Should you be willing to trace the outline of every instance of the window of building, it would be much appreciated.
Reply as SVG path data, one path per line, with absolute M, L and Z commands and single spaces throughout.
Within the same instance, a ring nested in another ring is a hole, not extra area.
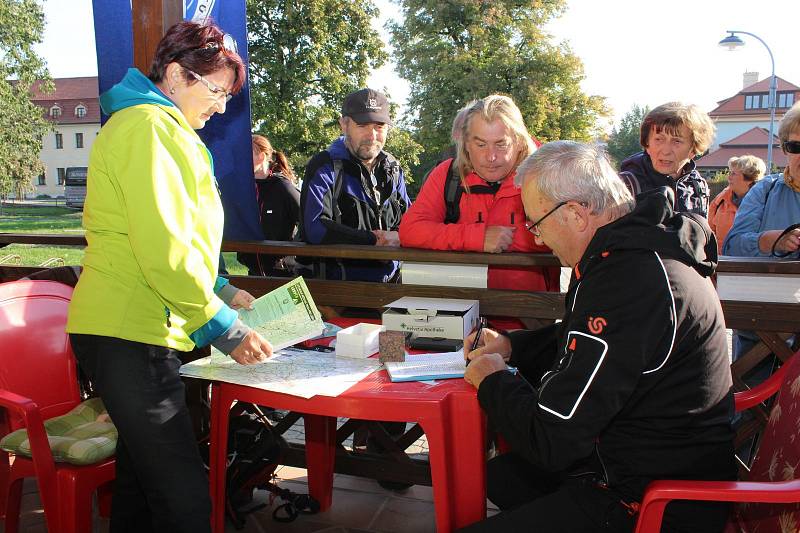
M 46 179 L 44 171 L 43 173 L 38 176 L 38 184 L 39 186 L 43 186 L 46 185 Z
M 58 185 L 65 185 L 66 169 L 64 168 L 59 168 L 61 167 L 57 168 L 58 181 Z
M 792 106 L 794 101 L 794 93 L 782 93 L 778 95 L 778 102 L 777 107 L 784 108 L 788 108 Z
M 745 109 L 752 109 L 753 107 L 753 96 L 751 95 L 746 95 L 745 100 Z
M 56 145 L 56 149 L 63 149 L 63 135 L 60 133 L 56 133 L 55 136 Z
M 83 148 L 84 146 L 83 133 L 75 133 L 75 138 L 76 148 Z
M 79 104 L 79 105 L 75 107 L 75 116 L 78 118 L 82 118 L 86 117 L 87 109 L 83 104 Z
M 61 108 L 56 104 L 51 107 L 49 113 L 52 118 L 57 118 L 61 116 L 62 112 Z
M 766 95 L 762 95 L 761 108 L 765 109 L 769 108 L 769 94 L 764 94 Z

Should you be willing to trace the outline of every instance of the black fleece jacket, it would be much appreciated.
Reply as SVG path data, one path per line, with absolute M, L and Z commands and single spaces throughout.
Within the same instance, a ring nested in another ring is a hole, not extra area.
M 675 211 L 695 213 L 707 218 L 710 199 L 710 191 L 707 183 L 697 170 L 695 162 L 690 160 L 682 169 L 679 178 L 674 178 L 656 171 L 649 156 L 646 152 L 640 152 L 625 159 L 620 166 L 620 177 L 626 184 L 629 190 L 635 195 L 664 186 L 671 188 L 675 194 L 675 199 L 673 205 Z
M 512 361 L 533 386 L 504 371 L 491 374 L 480 385 L 478 397 L 492 425 L 503 434 L 514 450 L 539 468 L 566 476 L 592 471 L 629 501 L 639 500 L 647 483 L 653 479 L 735 479 L 731 422 L 733 411 L 732 387 L 722 310 L 710 278 L 717 263 L 716 241 L 705 220 L 695 214 L 673 213 L 672 192 L 664 187 L 638 196 L 635 211 L 599 229 L 572 274 L 566 301 L 566 313 L 561 323 L 533 332 L 512 333 Z

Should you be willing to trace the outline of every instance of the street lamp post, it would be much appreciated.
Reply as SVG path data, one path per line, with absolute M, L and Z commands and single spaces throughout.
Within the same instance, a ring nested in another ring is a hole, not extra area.
M 777 100 L 776 97 L 777 83 L 775 73 L 775 64 L 773 55 L 769 47 L 764 40 L 752 33 L 738 30 L 727 30 L 729 35 L 719 42 L 719 45 L 732 51 L 746 44 L 742 39 L 735 35 L 738 34 L 751 36 L 761 42 L 768 51 L 771 62 L 772 71 L 768 98 L 770 113 L 767 161 L 767 173 L 772 173 L 773 136 L 774 124 Z

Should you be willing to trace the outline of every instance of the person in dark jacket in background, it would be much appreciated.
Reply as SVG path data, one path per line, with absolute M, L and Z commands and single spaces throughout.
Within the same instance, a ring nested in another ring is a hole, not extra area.
M 674 209 L 678 212 L 689 212 L 707 216 L 710 197 L 709 188 L 705 180 L 696 169 L 693 159 L 707 150 L 713 139 L 715 128 L 709 116 L 697 106 L 671 102 L 657 107 L 647 114 L 641 126 L 640 143 L 644 150 L 625 159 L 620 166 L 620 176 L 634 195 L 662 186 L 670 187 L 675 193 Z
M 470 354 L 465 379 L 478 389 L 478 398 L 491 424 L 508 442 L 512 452 L 493 458 L 488 465 L 488 496 L 503 511 L 466 531 L 632 532 L 637 506 L 649 481 L 657 479 L 735 480 L 732 422 L 733 396 L 722 310 L 710 278 L 717 261 L 717 242 L 703 217 L 673 211 L 674 193 L 666 186 L 639 195 L 637 205 L 598 147 L 561 140 L 544 145 L 518 167 L 517 183 L 522 185 L 526 213 L 533 222 L 528 227 L 539 242 L 550 246 L 563 264 L 573 268 L 562 322 L 536 331 L 521 330 L 507 335 L 485 330 L 480 347 Z M 724 503 L 677 502 L 666 507 L 665 531 L 722 531 L 729 510 Z M 517 366 L 526 381 L 508 371 L 506 363 Z
M 349 94 L 343 102 L 340 124 L 342 135 L 325 150 L 312 157 L 306 167 L 301 195 L 301 234 L 305 242 L 312 244 L 353 244 L 387 246 L 399 246 L 398 229 L 401 217 L 412 203 L 406 193 L 405 178 L 399 163 L 393 156 L 383 150 L 391 125 L 388 100 L 381 92 L 366 88 Z M 315 268 L 319 277 L 330 279 L 385 282 L 395 280 L 399 271 L 399 261 L 328 260 L 315 263 Z
M 266 240 L 285 241 L 292 241 L 300 218 L 300 193 L 296 185 L 296 178 L 284 154 L 274 149 L 266 137 L 259 135 L 252 135 L 252 146 L 255 183 L 262 231 Z M 287 277 L 293 275 L 290 258 L 261 254 L 237 253 L 237 259 L 248 268 L 248 275 Z

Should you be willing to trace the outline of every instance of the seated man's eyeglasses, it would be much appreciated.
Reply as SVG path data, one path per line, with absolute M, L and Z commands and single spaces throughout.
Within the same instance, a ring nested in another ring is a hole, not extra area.
M 234 95 L 226 91 L 222 88 L 217 86 L 206 79 L 202 76 L 189 69 L 184 69 L 189 73 L 196 79 L 205 85 L 213 95 L 217 98 L 224 97 L 225 102 L 229 102 Z
M 561 207 L 567 204 L 569 201 L 562 201 L 556 205 L 544 215 L 534 222 L 530 223 L 526 223 L 525 228 L 530 232 L 536 237 L 540 237 L 540 233 L 539 226 L 545 219 L 555 212 Z
M 800 141 L 783 141 L 782 146 L 784 152 L 791 154 L 800 154 Z
M 563 201 L 557 204 L 543 216 L 534 222 L 525 224 L 526 229 L 530 232 L 536 237 L 540 237 L 541 235 L 539 228 L 539 225 L 548 217 L 555 212 L 561 207 L 568 204 L 571 200 Z M 585 202 L 575 202 L 582 206 L 587 207 L 588 204 Z

